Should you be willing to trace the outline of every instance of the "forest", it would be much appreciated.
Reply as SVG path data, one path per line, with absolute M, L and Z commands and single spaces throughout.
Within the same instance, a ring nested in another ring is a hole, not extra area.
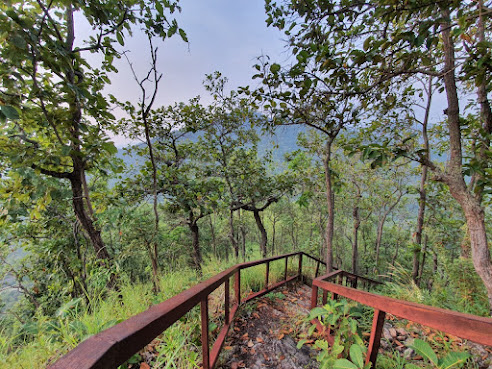
M 239 262 L 302 250 L 325 261 L 329 272 L 335 267 L 387 282 L 389 296 L 482 316 L 492 315 L 492 265 L 489 240 L 491 232 L 492 114 L 490 98 L 492 72 L 491 3 L 487 1 L 377 0 L 365 3 L 349 0 L 265 0 L 266 25 L 281 31 L 290 57 L 279 62 L 263 54 L 252 65 L 250 86 L 231 86 L 226 76 L 213 70 L 202 81 L 208 95 L 163 107 L 157 98 L 163 73 L 158 60 L 170 37 L 188 42 L 187 32 L 179 26 L 180 2 L 164 0 L 109 0 L 105 1 L 5 0 L 0 6 L 0 361 L 10 369 L 30 361 L 33 367 L 42 367 L 88 337 Z M 133 88 L 139 91 L 139 101 L 123 101 L 105 92 L 105 87 L 118 78 L 117 61 L 131 66 Z M 123 50 L 127 41 L 139 32 L 148 39 L 148 69 L 137 71 Z M 117 148 L 111 138 L 117 134 L 137 143 Z M 92 34 L 79 34 L 76 21 L 82 18 L 91 26 Z M 169 343 L 162 351 L 178 350 Z

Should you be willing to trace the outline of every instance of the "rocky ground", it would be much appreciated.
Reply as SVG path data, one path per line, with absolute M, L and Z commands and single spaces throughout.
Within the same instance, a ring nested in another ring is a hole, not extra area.
M 310 295 L 310 288 L 303 285 L 279 290 L 260 299 L 251 306 L 244 306 L 235 321 L 233 330 L 227 340 L 217 368 L 224 369 L 248 368 L 253 369 L 279 368 L 284 369 L 310 369 L 319 368 L 316 360 L 317 352 L 305 344 L 300 350 L 296 348 L 297 343 L 295 339 L 300 333 L 308 329 L 309 325 L 304 322 L 305 318 L 309 313 Z
M 473 363 L 472 367 L 482 369 L 492 369 L 492 347 L 485 346 L 466 341 L 454 336 L 445 334 L 436 330 L 406 321 L 407 320 L 401 320 L 389 315 L 384 325 L 380 352 L 392 353 L 396 352 L 408 361 L 418 365 L 423 359 L 410 347 L 415 338 L 424 339 L 433 342 L 439 347 L 446 347 L 453 351 L 464 351 L 471 354 Z

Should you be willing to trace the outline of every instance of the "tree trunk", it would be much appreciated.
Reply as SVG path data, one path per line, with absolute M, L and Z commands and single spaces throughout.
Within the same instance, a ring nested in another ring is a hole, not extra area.
M 259 211 L 255 210 L 254 212 L 253 210 L 254 217 L 261 236 L 260 245 L 260 250 L 263 258 L 266 258 L 267 254 L 267 234 L 266 229 L 265 229 L 260 216 Z
M 448 8 L 442 7 L 443 19 L 441 27 L 444 56 L 444 72 L 443 77 L 448 105 L 447 112 L 448 117 L 447 121 L 449 133 L 449 160 L 446 167 L 446 173 L 444 180 L 448 186 L 452 196 L 457 200 L 464 212 L 469 232 L 473 263 L 476 271 L 481 278 L 487 290 L 489 302 L 489 308 L 492 314 L 492 263 L 487 238 L 483 209 L 481 205 L 481 194 L 473 195 L 467 188 L 462 171 L 462 153 L 459 103 L 456 86 L 454 45 L 450 30 L 450 12 Z
M 75 214 L 77 218 L 91 242 L 95 250 L 96 258 L 101 260 L 104 262 L 110 260 L 110 256 L 106 249 L 106 248 L 102 239 L 100 230 L 96 229 L 91 218 L 87 213 L 84 204 L 84 196 L 82 176 L 85 176 L 82 162 L 75 154 L 72 158 L 74 167 L 70 180 L 72 193 L 72 202 Z
M 358 270 L 358 231 L 360 226 L 360 222 L 359 201 L 361 197 L 361 192 L 360 188 L 354 180 L 354 184 L 357 189 L 356 197 L 354 201 L 353 212 L 352 214 L 353 218 L 353 228 L 352 251 L 352 273 L 357 274 Z
M 335 210 L 334 203 L 335 201 L 331 175 L 331 152 L 333 140 L 331 137 L 327 139 L 325 150 L 326 150 L 325 155 L 324 164 L 325 174 L 326 196 L 327 205 L 328 211 L 328 216 L 325 231 L 326 253 L 325 259 L 327 268 L 327 273 L 333 272 L 333 246 L 334 224 Z
M 238 259 L 239 257 L 239 247 L 237 238 L 235 233 L 234 222 L 234 213 L 231 209 L 229 216 L 229 238 L 231 242 L 232 247 L 234 251 L 235 258 Z
M 202 271 L 201 267 L 202 263 L 202 258 L 200 246 L 199 241 L 199 228 L 196 221 L 192 221 L 188 223 L 188 225 L 192 235 L 193 262 L 194 269 L 198 272 L 200 276 Z
M 272 220 L 272 241 L 271 252 L 271 256 L 273 257 L 275 253 L 275 249 L 276 233 L 276 226 L 277 218 L 274 216 Z
M 209 217 L 209 223 L 211 231 L 212 242 L 213 252 L 214 257 L 217 257 L 217 248 L 216 239 L 215 230 L 213 222 L 213 218 L 212 213 Z
M 426 201 L 426 184 L 428 168 L 426 165 L 421 165 L 421 178 L 419 192 L 420 197 L 419 200 L 419 208 L 415 236 L 415 242 L 418 247 L 414 247 L 413 258 L 412 280 L 419 286 L 418 275 L 420 268 L 419 264 L 421 252 L 422 238 L 422 233 L 424 225 Z M 427 95 L 427 103 L 426 105 L 424 119 L 422 123 L 422 131 L 425 154 L 428 161 L 430 158 L 430 150 L 427 130 L 428 122 L 432 100 L 432 85 L 433 81 L 431 76 L 429 79 L 428 86 L 426 91 Z
M 377 233 L 375 249 L 375 263 L 374 272 L 377 273 L 378 271 L 379 260 L 380 248 L 380 244 L 381 246 L 383 232 L 385 220 L 387 216 L 387 213 L 385 212 L 378 222 Z
M 417 280 L 417 286 L 421 287 L 420 286 L 420 282 L 421 283 L 425 265 L 427 251 L 428 239 L 427 233 L 424 238 L 424 241 L 422 251 L 422 262 L 421 262 Z

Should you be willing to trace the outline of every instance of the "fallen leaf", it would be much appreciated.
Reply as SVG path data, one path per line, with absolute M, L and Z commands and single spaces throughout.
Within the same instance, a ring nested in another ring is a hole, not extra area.
M 258 337 L 256 339 L 257 342 L 261 343 L 265 342 L 264 341 L 262 338 Z
M 251 315 L 254 317 L 258 319 L 260 319 L 260 317 L 258 313 L 255 312 Z
M 282 332 L 277 338 L 280 340 L 284 338 L 284 336 L 285 336 Z
M 227 350 L 231 350 L 234 348 L 231 346 L 225 346 L 224 349 Z
M 255 355 L 256 353 L 256 352 L 255 348 L 251 348 L 250 353 L 250 354 Z
M 269 361 L 270 360 L 269 356 L 265 353 L 263 353 L 263 354 L 265 361 Z
M 284 354 L 283 356 L 282 354 L 279 358 L 280 361 L 283 361 L 285 358 Z
M 147 363 L 143 362 L 140 364 L 140 369 L 150 369 L 150 367 Z
M 250 348 L 254 346 L 254 344 L 252 340 L 251 339 L 248 343 L 248 347 L 250 347 Z
M 238 369 L 239 365 L 239 364 L 238 362 L 234 362 L 232 363 L 231 364 L 231 369 Z

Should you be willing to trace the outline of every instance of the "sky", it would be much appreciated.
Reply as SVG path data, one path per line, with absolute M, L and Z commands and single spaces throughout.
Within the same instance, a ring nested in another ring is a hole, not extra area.
M 229 80 L 228 87 L 233 90 L 239 86 L 257 84 L 250 79 L 254 73 L 253 66 L 257 57 L 263 54 L 272 56 L 276 60 L 285 60 L 286 56 L 282 34 L 274 28 L 267 28 L 265 21 L 264 0 L 181 0 L 182 13 L 176 14 L 177 23 L 187 32 L 189 43 L 184 43 L 178 35 L 155 44 L 159 47 L 158 62 L 159 71 L 163 74 L 155 107 L 171 105 L 175 102 L 187 101 L 198 95 L 202 95 L 202 102 L 207 103 L 207 94 L 202 85 L 205 75 L 219 70 Z M 105 92 L 114 94 L 119 99 L 136 103 L 140 97 L 139 90 L 125 59 L 121 59 L 117 65 L 119 73 L 111 77 L 112 83 Z M 149 70 L 150 58 L 148 43 L 144 35 L 139 34 L 126 41 L 124 49 L 129 51 L 128 55 L 140 78 Z M 112 137 L 119 147 L 129 142 L 122 137 Z M 82 26 L 80 40 L 82 39 L 84 30 Z

